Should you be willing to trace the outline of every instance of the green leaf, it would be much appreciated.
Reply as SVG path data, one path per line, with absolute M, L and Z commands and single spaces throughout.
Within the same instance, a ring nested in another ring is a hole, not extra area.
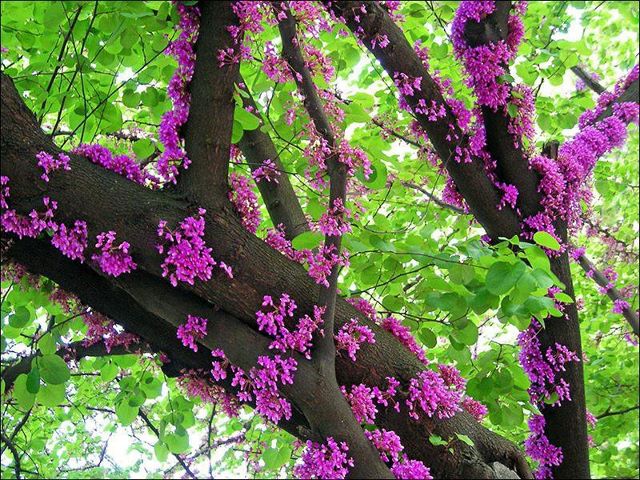
M 38 347 L 42 354 L 54 354 L 56 351 L 56 343 L 52 335 L 48 333 L 41 338 L 38 342 Z
M 100 377 L 103 382 L 109 382 L 116 378 L 116 377 L 119 372 L 119 368 L 113 363 L 109 361 L 102 366 L 100 370 Z
M 457 433 L 455 434 L 458 439 L 464 443 L 470 446 L 473 446 L 474 444 L 473 440 L 468 436 L 463 434 Z
M 115 411 L 118 419 L 122 425 L 127 426 L 133 422 L 137 416 L 139 411 L 138 407 L 133 407 L 128 404 L 128 398 L 127 401 L 122 401 L 116 405 Z
M 183 453 L 189 450 L 189 438 L 185 431 L 185 435 L 178 435 L 177 433 L 165 435 L 165 440 L 170 451 L 171 452 L 177 454 Z
M 573 303 L 573 299 L 570 296 L 563 292 L 559 292 L 554 295 L 555 300 L 556 300 L 563 303 L 569 303 L 567 304 Z
M 164 442 L 158 441 L 154 446 L 154 452 L 156 457 L 158 461 L 162 462 L 166 461 L 168 457 L 169 451 Z
M 143 160 L 147 158 L 152 155 L 155 151 L 155 145 L 151 140 L 147 139 L 141 139 L 134 142 L 133 146 L 133 150 L 136 156 L 139 160 Z
M 30 311 L 26 308 L 22 306 L 17 307 L 13 315 L 9 317 L 9 324 L 10 326 L 18 329 L 23 328 L 28 325 L 31 319 L 31 315 Z
M 232 130 L 231 143 L 236 144 L 240 141 L 243 135 L 244 131 L 242 127 L 242 125 L 238 120 L 234 119 L 233 122 Z
M 448 443 L 447 441 L 443 440 L 441 436 L 435 435 L 429 435 L 428 440 L 432 445 L 437 446 L 447 445 Z
M 35 401 L 36 395 L 28 391 L 27 386 L 27 374 L 20 374 L 16 379 L 14 383 L 14 387 L 12 393 L 13 398 L 15 399 L 19 407 L 24 410 L 27 410 L 33 406 Z
M 488 291 L 496 295 L 501 295 L 506 293 L 514 287 L 514 286 L 526 269 L 524 265 L 520 262 L 513 264 L 505 262 L 495 262 L 490 268 L 486 277 L 486 287 Z
M 292 245 L 296 250 L 309 249 L 313 249 L 319 246 L 323 239 L 323 235 L 321 233 L 313 231 L 306 231 L 296 236 L 292 241 Z
M 561 246 L 559 242 L 549 233 L 544 231 L 539 231 L 534 234 L 533 238 L 536 243 L 542 246 L 552 250 L 556 251 L 560 250 Z
M 432 348 L 436 346 L 437 342 L 437 338 L 435 334 L 434 334 L 432 330 L 426 327 L 421 327 L 418 331 L 418 337 L 424 345 L 428 348 Z
M 54 385 L 46 384 L 41 387 L 39 392 L 37 396 L 38 402 L 47 407 L 55 407 L 59 405 L 65 401 L 65 396 L 66 390 L 64 385 Z
M 245 130 L 254 130 L 258 128 L 260 124 L 260 120 L 257 116 L 241 107 L 236 107 L 234 114 L 234 120 L 238 120 L 244 131 Z
M 70 377 L 70 372 L 68 367 L 62 358 L 54 354 L 50 354 L 48 355 L 44 355 L 38 359 L 38 365 L 40 369 L 40 373 L 43 380 L 49 384 L 56 385 L 65 383 Z
M 28 392 L 33 394 L 37 394 L 40 388 L 40 375 L 39 370 L 35 365 L 31 370 L 29 374 L 27 375 L 26 388 Z

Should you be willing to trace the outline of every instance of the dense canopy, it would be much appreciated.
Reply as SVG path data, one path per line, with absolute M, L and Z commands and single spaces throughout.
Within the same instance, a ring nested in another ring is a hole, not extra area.
M 638 304 L 639 215 L 638 112 L 638 2 L 527 2 L 519 1 L 124 2 L 78 1 L 2 2 L 0 149 L 2 376 L 1 474 L 3 478 L 287 478 L 550 478 L 635 477 L 639 476 Z

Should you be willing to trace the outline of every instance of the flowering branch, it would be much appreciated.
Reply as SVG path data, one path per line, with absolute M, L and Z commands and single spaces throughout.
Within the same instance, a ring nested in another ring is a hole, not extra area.
M 434 120 L 424 113 L 414 112 L 420 125 L 427 135 L 460 193 L 464 198 L 470 210 L 492 238 L 503 236 L 510 237 L 517 234 L 520 230 L 518 219 L 511 208 L 498 209 L 501 199 L 501 195 L 486 175 L 481 161 L 474 157 L 468 157 L 463 161 L 457 161 L 462 151 L 468 147 L 469 138 L 459 128 L 457 120 L 443 97 L 440 86 L 434 80 L 418 55 L 408 42 L 403 31 L 398 27 L 384 8 L 377 3 L 368 2 L 347 1 L 343 2 L 325 2 L 330 12 L 347 25 L 377 59 L 390 77 L 399 76 L 403 78 L 421 79 L 419 90 L 405 99 L 412 108 L 418 107 L 421 100 L 429 105 L 433 104 L 444 107 L 445 115 Z M 371 42 L 379 35 L 385 35 L 390 43 L 386 47 L 378 42 Z
M 280 161 L 276 148 L 269 135 L 260 128 L 245 131 L 238 145 L 247 161 L 251 170 L 255 173 L 268 159 L 274 164 L 277 171 L 281 173 L 277 182 L 263 181 L 258 181 L 257 185 L 269 214 L 274 225 L 282 224 L 284 228 L 285 239 L 291 240 L 301 233 L 308 230 L 308 224 L 298 199 Z M 240 87 L 246 94 L 242 98 L 244 108 L 258 115 L 258 108 L 243 79 L 240 77 Z
M 571 67 L 571 71 L 588 87 L 598 94 L 604 93 L 606 89 L 595 79 L 594 80 L 593 75 L 588 74 L 582 67 L 576 65 Z
M 240 64 L 234 63 L 220 67 L 217 57 L 219 49 L 236 48 L 234 41 L 226 27 L 238 21 L 230 8 L 230 2 L 200 2 L 198 7 L 201 11 L 200 23 L 201 27 L 195 47 L 196 63 L 191 65 L 192 60 L 185 60 L 194 73 L 189 87 L 191 99 L 188 119 L 184 127 L 184 137 L 186 153 L 192 164 L 180 176 L 178 183 L 179 188 L 206 205 L 206 201 L 219 201 L 226 196 L 227 190 L 228 164 L 230 156 L 230 143 L 233 121 L 234 107 L 233 92 Z
M 296 21 L 290 11 L 275 7 L 279 20 L 279 29 L 283 44 L 283 55 L 287 61 L 292 72 L 300 93 L 304 97 L 303 102 L 316 130 L 326 142 L 330 152 L 327 160 L 327 164 L 330 180 L 329 208 L 336 206 L 338 201 L 343 205 L 346 205 L 347 165 L 338 161 L 337 146 L 335 135 L 329 120 L 325 112 L 310 71 L 305 64 L 296 31 Z M 321 289 L 318 304 L 326 309 L 323 316 L 325 336 L 317 340 L 315 356 L 323 361 L 328 361 L 332 367 L 335 357 L 335 345 L 333 335 L 339 265 L 334 264 L 327 279 L 329 285 Z M 334 251 L 339 256 L 341 244 L 341 235 L 330 232 L 325 236 L 325 250 Z
M 583 254 L 577 258 L 577 262 L 590 277 L 601 287 L 606 290 L 607 296 L 613 301 L 615 305 L 619 307 L 623 316 L 627 320 L 635 334 L 639 336 L 639 320 L 638 315 L 624 299 L 616 288 L 612 286 L 609 281 L 601 271 L 597 269 L 593 263 Z

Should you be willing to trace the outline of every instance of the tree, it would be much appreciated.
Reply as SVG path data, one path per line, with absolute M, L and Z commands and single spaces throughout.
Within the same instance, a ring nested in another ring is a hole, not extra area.
M 313 2 L 128 2 L 4 2 L 1 112 L 3 299 L 3 476 L 123 476 L 140 474 L 140 465 L 114 464 L 108 449 L 111 437 L 124 435 L 117 425 L 131 426 L 132 448 L 165 463 L 170 453 L 187 476 L 224 474 L 244 463 L 261 475 L 384 478 L 531 478 L 533 465 L 541 477 L 589 478 L 588 404 L 603 422 L 591 460 L 596 475 L 637 475 L 637 355 L 622 337 L 637 345 L 637 223 L 638 203 L 622 187 L 637 188 L 638 100 L 637 3 L 554 3 L 494 2 Z M 558 34 L 581 23 L 590 30 L 579 40 L 559 39 Z M 582 62 L 599 64 L 612 86 L 607 90 Z M 570 78 L 569 68 L 583 82 L 577 92 L 554 89 Z M 608 28 L 625 34 L 608 44 L 601 41 Z M 226 453 L 214 472 L 211 454 L 218 448 Z

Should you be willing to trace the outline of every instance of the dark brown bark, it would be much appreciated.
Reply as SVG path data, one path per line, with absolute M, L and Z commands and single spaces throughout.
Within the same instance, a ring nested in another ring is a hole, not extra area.
M 514 211 L 509 208 L 498 209 L 500 196 L 486 175 L 483 166 L 479 160 L 475 159 L 470 163 L 459 163 L 454 160 L 457 147 L 465 146 L 468 140 L 457 127 L 450 131 L 448 125 L 458 125 L 453 115 L 447 107 L 447 115 L 433 122 L 420 113 L 415 115 L 425 131 L 460 193 L 464 196 L 471 212 L 491 237 L 496 239 L 502 236 L 510 238 L 520 232 L 519 222 Z M 360 28 L 365 32 L 360 38 L 368 49 L 377 59 L 391 77 L 397 72 L 403 73 L 412 78 L 422 77 L 422 90 L 414 96 L 405 98 L 413 108 L 419 99 L 425 99 L 428 105 L 433 100 L 438 105 L 446 105 L 440 90 L 405 37 L 403 32 L 379 3 L 366 3 L 367 14 L 359 9 L 363 2 L 346 1 L 331 4 L 330 9 L 344 20 L 350 30 L 355 31 Z M 375 48 L 371 46 L 371 41 L 380 33 L 385 33 L 390 44 L 382 49 L 377 43 Z M 447 140 L 448 136 L 453 133 L 459 140 L 455 142 Z M 354 19 L 357 12 L 359 19 L 359 23 Z
M 41 196 L 47 195 L 59 202 L 55 221 L 71 222 L 79 218 L 87 221 L 92 236 L 100 231 L 115 230 L 132 245 L 132 254 L 139 266 L 137 273 L 160 279 L 161 258 L 154 248 L 157 241 L 155 230 L 159 219 L 166 219 L 173 227 L 196 207 L 168 192 L 150 191 L 71 154 L 71 171 L 52 171 L 48 185 L 41 181 L 35 155 L 42 150 L 54 153 L 60 152 L 39 128 L 8 77 L 2 75 L 0 154 L 3 175 L 9 175 L 11 189 L 10 206 L 23 214 L 41 206 Z M 235 279 L 230 280 L 222 273 L 206 283 L 198 282 L 194 287 L 169 288 L 169 292 L 191 292 L 201 304 L 219 306 L 228 314 L 255 328 L 254 318 L 264 295 L 278 296 L 286 291 L 297 301 L 300 314 L 311 311 L 320 291 L 300 265 L 290 261 L 247 232 L 230 209 L 222 207 L 207 214 L 205 239 L 213 248 L 215 257 L 233 266 Z M 511 468 L 523 460 L 517 447 L 481 426 L 469 414 L 461 413 L 446 422 L 433 419 L 410 420 L 403 409 L 403 416 L 387 409 L 380 412 L 377 422 L 380 427 L 396 431 L 414 458 L 425 462 L 437 477 L 456 478 L 480 472 L 485 476 L 490 475 L 489 465 L 496 460 Z M 336 329 L 353 317 L 370 327 L 376 336 L 376 344 L 366 346 L 360 351 L 357 364 L 339 356 L 335 362 L 339 385 L 348 385 L 363 382 L 385 388 L 385 377 L 394 376 L 404 384 L 424 368 L 394 337 L 363 317 L 343 299 L 338 299 L 336 307 Z M 475 446 L 462 444 L 450 453 L 425 441 L 432 433 L 448 439 L 454 432 L 464 433 L 474 440 Z M 223 337 L 234 336 L 238 345 L 259 345 L 248 328 L 241 336 L 224 329 L 220 333 Z M 167 300 L 164 293 L 147 299 L 133 296 L 135 302 Z M 317 397 L 304 406 L 312 411 L 317 408 Z M 190 310 L 169 309 L 185 316 Z M 311 388 L 311 394 L 318 394 L 318 388 Z M 213 321 L 212 328 L 222 323 Z M 157 323 L 151 325 L 157 330 Z
M 186 153 L 193 164 L 181 173 L 178 183 L 178 188 L 189 196 L 204 204 L 217 201 L 225 196 L 227 191 L 228 167 L 230 155 L 230 143 L 235 105 L 233 97 L 235 83 L 239 69 L 238 62 L 220 67 L 217 57 L 219 49 L 236 48 L 226 26 L 237 23 L 237 19 L 230 7 L 230 2 L 200 2 L 200 32 L 195 47 L 197 58 L 193 77 L 189 85 L 192 100 L 188 120 L 184 127 L 184 134 Z
M 268 159 L 272 160 L 278 170 L 282 172 L 277 182 L 259 181 L 257 185 L 274 226 L 283 224 L 285 232 L 285 237 L 290 240 L 308 230 L 308 223 L 299 202 L 273 143 L 269 135 L 263 131 L 262 126 L 256 129 L 245 131 L 238 145 L 253 172 L 257 169 Z M 244 107 L 251 107 L 257 114 L 259 110 L 245 84 L 246 97 L 242 97 Z M 240 82 L 245 83 L 241 77 Z
M 582 255 L 578 260 L 579 265 L 583 268 L 586 273 L 593 272 L 593 279 L 601 288 L 607 288 L 609 281 L 593 264 L 586 256 Z M 637 313 L 628 307 L 623 310 L 623 315 L 631 327 L 634 333 L 637 335 L 639 334 L 639 319 Z M 608 288 L 606 294 L 612 301 L 623 300 L 623 299 L 618 290 L 614 287 Z

